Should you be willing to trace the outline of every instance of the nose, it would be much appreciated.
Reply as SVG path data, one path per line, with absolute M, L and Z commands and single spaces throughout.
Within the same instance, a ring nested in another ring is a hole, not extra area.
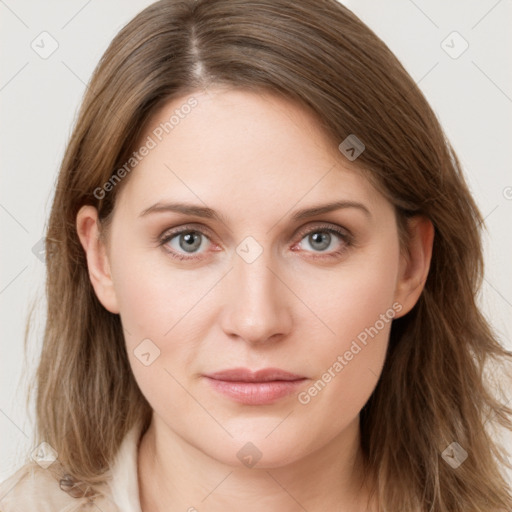
M 270 256 L 270 251 L 264 250 L 252 263 L 235 253 L 233 260 L 233 269 L 226 278 L 224 283 L 227 300 L 225 301 L 220 320 L 223 331 L 232 338 L 237 338 L 251 344 L 259 344 L 269 341 L 276 341 L 283 338 L 291 331 L 292 325 L 291 302 L 293 294 L 287 287 L 285 277 Z

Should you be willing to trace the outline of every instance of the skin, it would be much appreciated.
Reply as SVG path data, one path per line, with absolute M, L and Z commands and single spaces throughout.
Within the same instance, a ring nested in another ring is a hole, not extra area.
M 217 87 L 173 100 L 154 116 L 141 142 L 192 95 L 199 103 L 135 168 L 120 191 L 106 245 L 99 239 L 96 208 L 85 205 L 77 215 L 77 231 L 87 256 L 90 280 L 99 299 L 106 309 L 121 316 L 130 364 L 139 387 L 153 408 L 153 422 L 140 442 L 138 471 L 141 503 L 143 511 L 185 510 L 214 511 L 241 509 L 248 511 L 367 511 L 368 487 L 360 485 L 362 473 L 358 415 L 373 391 L 383 367 L 391 322 L 386 324 L 307 404 L 300 403 L 295 393 L 268 405 L 241 405 L 212 389 L 202 374 L 237 367 L 256 369 L 276 367 L 308 377 L 299 391 L 308 390 L 350 347 L 353 340 L 395 304 L 395 319 L 407 313 L 419 299 L 429 270 L 434 230 L 429 220 L 419 216 L 410 221 L 408 251 L 400 251 L 395 212 L 388 200 L 365 179 L 322 132 L 314 117 L 295 103 L 267 93 L 255 93 Z M 166 211 L 139 216 L 150 205 L 174 201 L 206 206 L 224 215 L 222 221 Z M 170 229 L 192 224 L 190 229 L 203 230 L 201 246 L 187 253 L 182 234 L 159 246 L 155 239 Z M 339 200 L 354 201 L 368 209 L 349 207 L 294 222 L 291 217 L 296 210 Z M 334 233 L 324 247 L 307 234 L 321 232 L 331 224 L 352 233 L 352 245 Z M 264 251 L 250 264 L 236 253 L 237 246 L 250 235 Z M 148 337 L 161 353 L 149 366 L 143 365 L 133 352 Z M 250 441 L 261 451 L 261 458 L 253 468 L 245 467 L 236 453 Z M 197 259 L 173 259 L 168 252 L 173 249 L 179 254 Z M 378 510 L 374 502 L 368 510 Z

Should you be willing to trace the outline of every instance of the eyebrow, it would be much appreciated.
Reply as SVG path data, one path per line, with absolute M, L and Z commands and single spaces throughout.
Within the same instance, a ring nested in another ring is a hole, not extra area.
M 210 208 L 187 203 L 172 202 L 170 203 L 163 203 L 157 202 L 140 213 L 139 217 L 143 217 L 149 214 L 164 212 L 174 212 L 194 216 L 211 219 L 226 223 L 225 217 L 221 214 Z M 343 200 L 315 206 L 296 211 L 290 218 L 294 221 L 301 220 L 333 211 L 341 209 L 352 208 L 359 209 L 369 217 L 372 217 L 370 210 L 364 204 L 353 201 Z

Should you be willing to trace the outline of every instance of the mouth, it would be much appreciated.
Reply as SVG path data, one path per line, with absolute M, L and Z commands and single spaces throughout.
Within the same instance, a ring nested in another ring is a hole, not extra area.
M 254 372 L 248 369 L 242 368 L 236 368 L 204 375 L 204 377 L 213 389 L 223 395 L 237 402 L 249 405 L 260 405 L 271 404 L 282 398 L 295 392 L 308 379 L 301 375 L 295 374 L 276 368 L 270 368 L 259 370 Z

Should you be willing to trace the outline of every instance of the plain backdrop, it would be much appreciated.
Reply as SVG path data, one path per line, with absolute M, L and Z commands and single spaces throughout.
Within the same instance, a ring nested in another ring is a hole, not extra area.
M 25 405 L 27 377 L 34 369 L 44 325 L 44 289 L 45 271 L 38 244 L 44 233 L 59 165 L 83 94 L 95 66 L 115 34 L 137 13 L 152 2 L 145 0 L 51 0 L 0 0 L 0 142 L 1 146 L 0 217 L 1 263 L 0 272 L 0 482 L 18 467 L 25 453 L 32 451 L 33 417 L 28 415 Z M 498 332 L 504 345 L 512 350 L 512 247 L 510 224 L 512 209 L 512 181 L 510 148 L 512 120 L 512 33 L 510 26 L 512 7 L 510 0 L 482 0 L 475 2 L 460 0 L 389 0 L 383 1 L 352 0 L 343 2 L 380 36 L 397 56 L 425 94 L 461 160 L 471 189 L 485 218 L 486 273 L 480 301 L 484 312 Z M 24 366 L 23 343 L 24 326 L 29 305 L 35 300 L 39 311 L 30 344 L 29 365 Z M 507 437 L 506 448 L 512 451 L 512 441 Z

